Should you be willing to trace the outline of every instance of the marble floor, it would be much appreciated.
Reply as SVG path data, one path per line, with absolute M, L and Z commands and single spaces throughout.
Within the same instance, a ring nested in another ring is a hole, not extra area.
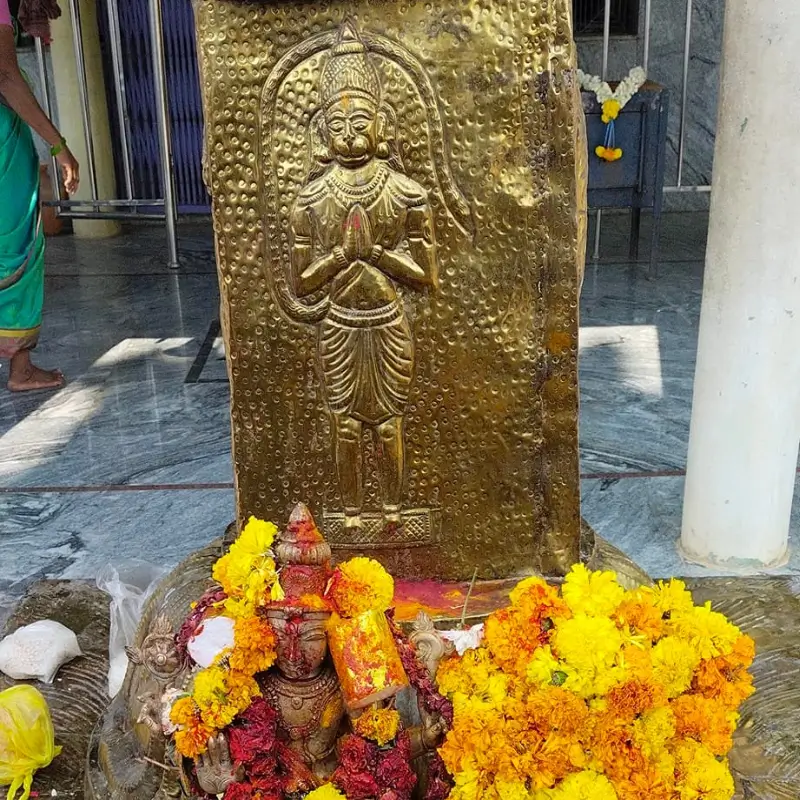
M 103 565 L 137 558 L 168 565 L 220 534 L 234 514 L 225 368 L 215 329 L 218 299 L 210 230 L 205 223 L 197 222 L 181 226 L 181 270 L 169 273 L 165 267 L 163 231 L 156 227 L 138 227 L 111 241 L 87 241 L 64 237 L 50 241 L 44 331 L 37 358 L 44 366 L 60 366 L 70 379 L 60 392 L 22 396 L 0 390 L 0 598 L 18 595 L 36 578 L 92 578 Z M 624 219 L 604 221 L 602 260 L 588 264 L 582 299 L 581 364 L 581 442 L 583 514 L 594 528 L 655 576 L 720 574 L 682 562 L 677 550 L 700 297 L 706 218 L 701 214 L 677 214 L 666 217 L 658 275 L 648 279 L 645 265 L 621 261 L 627 250 Z M 800 536 L 800 506 L 793 517 L 792 535 Z M 797 551 L 783 573 L 800 571 Z M 1 364 L 0 386 L 5 385 L 7 365 Z

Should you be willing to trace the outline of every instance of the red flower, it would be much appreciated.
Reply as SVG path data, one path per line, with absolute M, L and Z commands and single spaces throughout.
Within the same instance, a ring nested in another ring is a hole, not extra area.
M 430 760 L 428 766 L 428 783 L 424 800 L 446 800 L 451 791 L 453 784 L 442 758 L 437 753 Z
M 374 800 L 379 794 L 380 788 L 377 782 L 373 776 L 367 772 L 357 772 L 352 773 L 339 769 L 337 769 L 332 778 L 333 782 L 346 796 L 350 800 Z
M 359 773 L 374 772 L 377 765 L 379 751 L 376 745 L 359 736 L 353 735 L 344 736 L 340 746 L 339 755 L 341 769 L 345 772 L 355 774 Z
M 282 800 L 283 794 L 279 787 L 263 787 L 254 783 L 242 782 L 232 782 L 227 788 L 224 796 L 224 800 Z
M 387 615 L 398 649 L 404 669 L 421 702 L 427 713 L 431 716 L 441 716 L 448 725 L 452 728 L 453 720 L 453 704 L 438 692 L 430 675 L 419 659 L 416 649 L 411 643 L 394 620 L 391 609 Z
M 232 758 L 236 762 L 248 765 L 252 764 L 256 758 L 271 751 L 274 747 L 277 735 L 277 716 L 275 710 L 262 698 L 256 698 L 251 704 L 249 708 L 241 714 L 230 728 L 229 741 Z
M 394 748 L 382 754 L 377 768 L 377 779 L 380 786 L 393 789 L 396 793 L 397 800 L 408 800 L 417 782 L 417 778 L 410 765 L 410 753 L 406 754 L 401 748 Z
M 279 765 L 275 754 L 271 752 L 257 754 L 247 765 L 247 774 L 254 782 L 262 784 L 266 781 L 276 781 L 279 786 L 280 782 L 278 775 L 279 775 Z

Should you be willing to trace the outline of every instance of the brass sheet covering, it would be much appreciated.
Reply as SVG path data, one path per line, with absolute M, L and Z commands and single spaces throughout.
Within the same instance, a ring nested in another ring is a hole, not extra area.
M 567 0 L 367 0 L 245 3 L 196 0 L 197 33 L 206 120 L 205 175 L 210 185 L 232 402 L 232 427 L 239 521 L 251 514 L 280 522 L 298 500 L 308 503 L 338 555 L 365 552 L 405 577 L 488 578 L 542 571 L 558 575 L 579 558 L 579 494 L 577 428 L 577 306 L 585 243 L 585 147 Z M 375 129 L 382 143 L 363 175 L 378 188 L 356 186 L 347 215 L 342 210 L 348 192 L 324 142 L 336 132 L 328 115 L 337 102 L 348 115 L 360 102 L 380 108 Z M 345 267 L 357 276 L 344 290 L 334 279 L 320 287 L 302 284 L 300 274 Z

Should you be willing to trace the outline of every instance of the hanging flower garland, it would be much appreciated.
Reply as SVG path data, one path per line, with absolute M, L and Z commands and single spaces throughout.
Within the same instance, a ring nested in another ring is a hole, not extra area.
M 578 75 L 581 88 L 594 93 L 602 109 L 602 120 L 606 125 L 606 132 L 603 145 L 598 145 L 595 149 L 595 154 L 600 158 L 608 162 L 618 161 L 622 156 L 624 151 L 616 146 L 615 127 L 615 121 L 622 110 L 646 81 L 646 73 L 642 67 L 634 67 L 629 73 L 618 85 L 613 91 L 608 83 L 597 76 L 590 76 L 578 69 Z

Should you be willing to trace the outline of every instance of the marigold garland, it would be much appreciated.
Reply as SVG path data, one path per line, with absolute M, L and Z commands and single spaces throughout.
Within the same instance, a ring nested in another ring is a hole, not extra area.
M 212 665 L 195 673 L 191 694 L 176 700 L 170 711 L 170 720 L 177 729 L 174 736 L 177 751 L 190 759 L 205 753 L 210 738 L 228 727 L 235 719 L 249 708 L 261 692 L 254 676 L 271 668 L 276 658 L 276 640 L 271 626 L 258 612 L 269 600 L 271 586 L 276 582 L 275 565 L 270 548 L 277 530 L 274 526 L 251 517 L 239 538 L 213 567 L 213 575 L 222 587 L 222 591 L 214 590 L 205 596 L 184 625 L 178 638 L 186 658 L 188 641 L 202 628 L 203 618 L 224 613 L 234 618 L 234 647 L 220 653 Z
M 266 604 L 270 598 L 271 590 L 277 579 L 275 562 L 271 548 L 278 529 L 271 523 L 263 521 L 251 516 L 247 523 L 236 540 L 230 547 L 227 553 L 215 563 L 212 573 L 213 577 L 222 587 L 228 598 L 224 603 L 225 612 L 234 617 L 251 616 L 257 608 Z
M 610 572 L 593 572 L 576 565 L 566 579 L 561 592 L 538 579 L 526 579 L 512 591 L 510 605 L 489 616 L 482 645 L 441 663 L 438 674 L 439 690 L 454 703 L 454 724 L 439 752 L 455 783 L 449 800 L 611 800 L 731 800 L 734 785 L 725 756 L 731 748 L 741 702 L 754 691 L 748 670 L 754 655 L 753 641 L 708 605 L 696 607 L 682 582 L 675 580 L 626 592 Z

